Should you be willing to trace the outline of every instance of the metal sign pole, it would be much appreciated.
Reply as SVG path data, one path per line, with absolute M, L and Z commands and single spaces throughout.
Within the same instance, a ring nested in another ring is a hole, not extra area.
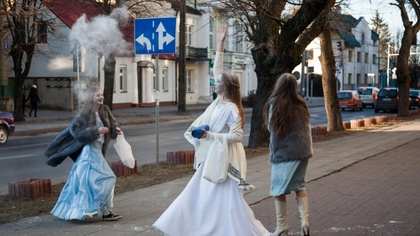
M 156 116 L 156 120 L 155 122 L 156 126 L 156 165 L 159 166 L 159 54 L 155 54 L 155 98 Z

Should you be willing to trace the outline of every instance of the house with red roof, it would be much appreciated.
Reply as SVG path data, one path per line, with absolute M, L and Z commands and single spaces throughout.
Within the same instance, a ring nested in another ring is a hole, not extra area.
M 178 58 L 178 46 L 176 54 L 156 54 L 135 55 L 134 19 L 125 8 L 115 8 L 110 15 L 103 14 L 100 8 L 88 1 L 76 0 L 72 1 L 62 0 L 45 1 L 45 6 L 48 10 L 39 18 L 53 20 L 53 27 L 47 31 L 43 41 L 38 43 L 38 51 L 34 58 L 30 73 L 28 77 L 28 84 L 37 84 L 44 107 L 55 108 L 70 110 L 76 109 L 78 101 L 76 90 L 88 85 L 85 80 L 97 80 L 103 88 L 104 84 L 104 72 L 105 58 L 111 54 L 115 55 L 115 70 L 113 104 L 113 108 L 129 107 L 153 106 L 155 102 L 156 69 L 159 69 L 159 101 L 161 105 L 172 105 L 177 104 Z M 188 33 L 186 59 L 187 103 L 193 104 L 202 98 L 210 103 L 211 97 L 209 78 L 209 63 L 207 45 L 207 40 L 202 40 L 203 37 L 207 39 L 207 34 L 191 36 L 202 22 L 201 13 L 193 8 L 188 7 L 187 13 Z M 179 8 L 175 1 L 168 1 L 167 9 L 163 11 L 166 15 L 159 14 L 159 17 L 166 17 L 177 16 L 178 12 L 175 8 Z M 179 41 L 178 36 L 175 36 L 177 45 Z
M 150 9 L 147 13 L 153 13 L 156 18 L 176 17 L 176 34 L 175 38 L 176 52 L 172 54 L 136 54 L 135 49 L 138 44 L 134 34 L 134 26 L 137 16 L 123 8 L 114 8 L 110 14 L 104 14 L 101 7 L 85 0 L 52 0 L 43 2 L 46 10 L 39 16 L 40 26 L 44 20 L 53 27 L 40 27 L 42 37 L 38 39 L 37 49 L 26 84 L 37 84 L 43 107 L 56 109 L 75 110 L 78 106 L 77 91 L 89 85 L 86 80 L 96 80 L 104 87 L 104 74 L 105 60 L 110 55 L 115 55 L 113 108 L 154 106 L 157 94 L 160 105 L 174 105 L 178 103 L 179 59 L 179 0 L 167 0 L 163 7 Z M 214 82 L 211 68 L 217 44 L 217 29 L 222 25 L 228 26 L 228 37 L 225 44 L 224 69 L 238 75 L 241 85 L 241 93 L 245 99 L 257 85 L 252 56 L 240 21 L 227 17 L 219 6 L 199 1 L 197 5 L 186 7 L 186 70 L 186 104 L 209 103 L 213 100 Z

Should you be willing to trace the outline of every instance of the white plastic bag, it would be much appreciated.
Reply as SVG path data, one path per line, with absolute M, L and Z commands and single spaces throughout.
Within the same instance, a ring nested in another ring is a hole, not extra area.
M 223 137 L 220 137 L 213 141 L 209 148 L 205 161 L 204 159 L 203 174 L 203 178 L 211 182 L 216 183 L 220 183 L 225 181 L 227 177 L 228 172 L 229 160 L 229 155 L 227 141 L 226 137 L 223 134 Z
M 134 168 L 135 164 L 135 160 L 133 156 L 131 147 L 129 143 L 125 140 L 124 135 L 118 135 L 115 142 L 114 147 L 121 160 L 124 165 L 130 168 Z

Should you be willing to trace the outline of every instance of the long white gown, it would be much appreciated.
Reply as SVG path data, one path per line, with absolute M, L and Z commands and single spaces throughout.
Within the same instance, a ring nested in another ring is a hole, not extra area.
M 243 194 L 243 190 L 239 189 L 237 182 L 228 177 L 225 182 L 216 184 L 205 180 L 202 176 L 203 164 L 201 164 L 185 188 L 182 192 L 159 218 L 153 225 L 153 226 L 161 231 L 166 235 L 175 236 L 265 236 L 270 234 L 261 223 L 260 221 L 256 220 L 251 209 L 244 199 Z M 236 105 L 229 104 L 217 107 L 211 117 L 217 117 L 217 113 L 222 113 L 226 114 L 226 109 L 231 109 L 229 118 L 225 124 L 228 126 L 238 118 Z M 213 126 L 220 126 L 220 124 L 215 124 L 210 121 L 210 132 Z

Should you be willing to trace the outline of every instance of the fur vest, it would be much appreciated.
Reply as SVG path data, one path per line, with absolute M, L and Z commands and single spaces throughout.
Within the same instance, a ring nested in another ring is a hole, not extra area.
M 313 153 L 312 145 L 311 126 L 309 121 L 298 118 L 293 121 L 297 122 L 293 128 L 287 133 L 277 136 L 275 133 L 271 132 L 270 137 L 270 154 L 269 159 L 270 163 L 278 163 L 297 160 L 304 160 L 312 157 Z
M 44 154 L 48 157 L 47 164 L 51 166 L 56 166 L 60 164 L 69 156 L 75 161 L 82 150 L 85 144 L 89 143 L 98 139 L 99 137 L 98 127 L 96 125 L 96 117 L 95 112 L 87 111 L 82 111 L 78 116 L 74 118 L 70 125 L 57 136 L 48 146 Z M 104 135 L 104 143 L 102 147 L 102 152 L 105 157 L 108 145 L 111 139 L 115 139 L 117 136 L 115 129 L 118 125 L 108 106 L 102 105 L 99 109 L 98 113 L 103 124 L 110 129 L 110 132 Z

